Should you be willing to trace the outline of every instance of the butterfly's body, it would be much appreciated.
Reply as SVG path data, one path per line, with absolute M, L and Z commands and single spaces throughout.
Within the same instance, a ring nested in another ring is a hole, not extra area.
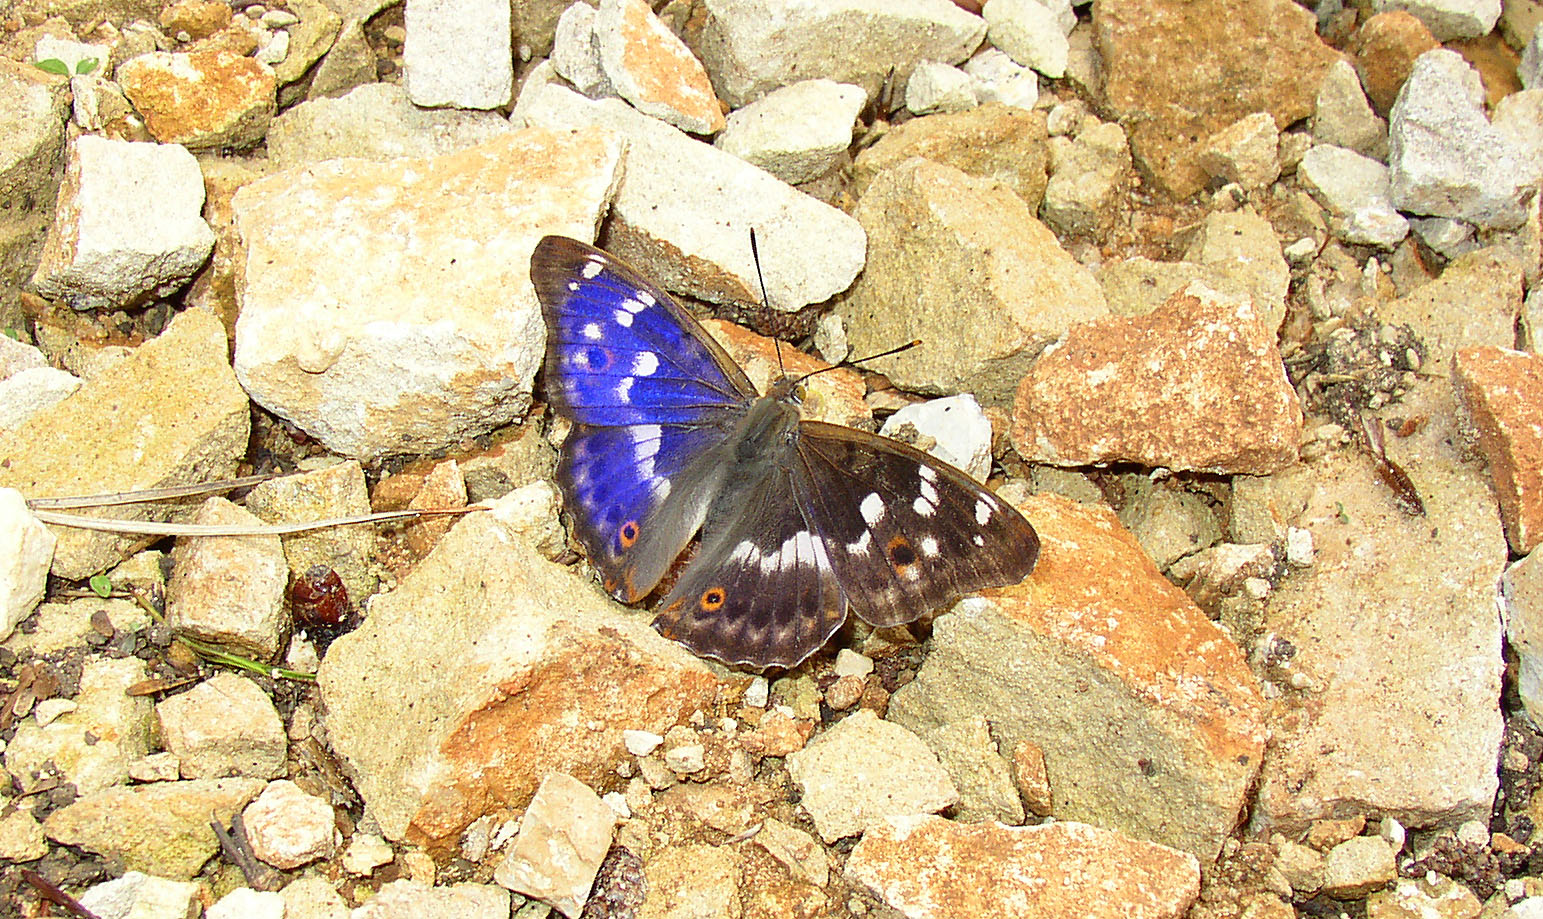
M 965 592 L 1019 581 L 1034 568 L 1039 541 L 1028 521 L 960 471 L 898 442 L 857 430 L 801 419 L 798 381 L 786 378 L 762 396 L 726 354 L 677 303 L 605 252 L 572 240 L 547 236 L 532 255 L 532 275 L 550 329 L 546 371 L 553 407 L 575 424 L 562 450 L 557 478 L 580 541 L 611 595 L 631 604 L 651 593 L 699 529 L 701 549 L 661 602 L 655 627 L 704 656 L 755 668 L 796 665 L 825 642 L 852 610 L 874 626 L 905 623 Z

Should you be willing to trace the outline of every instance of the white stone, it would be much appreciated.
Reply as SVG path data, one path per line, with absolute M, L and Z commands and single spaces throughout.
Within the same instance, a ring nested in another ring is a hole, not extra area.
M 730 114 L 725 128 L 714 141 L 717 147 L 763 169 L 790 184 L 808 181 L 828 172 L 851 145 L 854 124 L 867 98 L 861 87 L 825 79 L 803 81 L 778 89 Z
M 138 871 L 128 871 L 120 877 L 92 886 L 78 897 L 80 904 L 99 917 L 124 917 L 128 919 L 180 919 L 196 915 L 202 885 L 147 875 Z
M 509 3 L 496 0 L 408 0 L 405 12 L 406 39 L 403 50 L 403 68 L 408 94 L 415 104 L 426 107 L 452 106 L 476 109 L 493 109 L 507 104 L 512 97 L 513 71 Z
M 205 919 L 285 919 L 286 907 L 284 898 L 278 893 L 243 887 L 231 891 L 205 911 Z
M 52 532 L 32 515 L 22 494 L 14 489 L 0 487 L 0 640 L 8 638 L 20 622 L 32 613 L 44 595 L 56 540 Z
M 1387 123 L 1377 116 L 1365 94 L 1354 66 L 1343 59 L 1334 61 L 1326 71 L 1318 92 L 1312 122 L 1312 136 L 1317 142 L 1348 148 L 1368 157 L 1384 159 L 1387 152 Z
M 33 709 L 33 718 L 39 726 L 45 727 L 62 715 L 75 711 L 78 707 L 77 703 L 69 699 L 55 698 L 38 702 Z
M 623 744 L 630 754 L 637 756 L 647 756 L 659 747 L 665 738 L 653 732 L 627 729 L 622 732 Z
M 556 72 L 586 96 L 596 98 L 616 95 L 615 90 L 602 68 L 599 49 L 595 34 L 595 7 L 580 0 L 563 11 L 557 23 L 550 61 Z
M 1543 22 L 1540 22 L 1522 52 L 1517 72 L 1524 89 L 1543 88 Z
M 1026 109 L 1033 109 L 1038 101 L 1038 77 L 1032 69 L 1019 64 L 1008 55 L 998 49 L 986 47 L 964 63 L 962 69 L 976 81 L 977 95 L 981 103 L 998 102 Z
M 83 308 L 131 305 L 152 297 L 164 296 L 183 286 L 213 250 L 214 233 L 200 216 L 204 201 L 203 177 L 195 158 L 182 145 L 124 142 L 84 134 L 71 143 L 58 208 L 32 283 L 39 294 Z
M 1543 896 L 1531 896 L 1512 904 L 1506 914 L 1506 919 L 1543 919 Z
M 0 381 L 0 431 L 20 428 L 32 414 L 60 402 L 80 387 L 82 381 L 73 374 L 50 367 L 39 367 L 21 371 Z
M 1463 221 L 1441 217 L 1415 218 L 1410 220 L 1411 227 L 1421 241 L 1441 256 L 1450 259 L 1479 247 L 1474 226 Z
M 659 18 L 645 0 L 600 0 L 594 22 L 595 41 L 605 75 L 617 93 L 640 111 L 693 134 L 710 135 L 722 129 L 725 120 L 705 69 L 684 42 Z
M 524 815 L 518 837 L 495 873 L 495 881 L 504 887 L 543 901 L 573 919 L 582 911 L 600 864 L 609 849 L 617 815 L 586 785 L 562 773 L 551 773 L 543 780 Z
M 1408 234 L 1408 221 L 1395 211 L 1390 195 L 1389 170 L 1382 163 L 1345 148 L 1320 143 L 1307 151 L 1298 167 L 1298 176 L 1316 200 L 1343 221 L 1339 234 L 1349 242 L 1392 248 Z
M 35 43 L 34 60 L 39 62 L 52 59 L 61 61 L 71 75 L 79 73 L 86 62 L 95 62 L 83 68 L 85 73 L 100 75 L 108 63 L 110 51 L 109 46 L 60 39 L 50 36 L 43 36 Z
M 5 752 L 5 768 L 31 788 L 31 775 L 49 761 L 84 795 L 126 782 L 130 762 L 148 754 L 153 728 L 153 707 L 149 697 L 129 696 L 125 690 L 149 676 L 144 662 L 132 657 L 123 659 L 91 658 L 83 665 L 79 689 L 74 698 L 77 708 L 42 727 L 32 718 L 21 720 Z
M 1527 153 L 1489 123 L 1483 111 L 1484 93 L 1478 73 L 1457 53 L 1438 48 L 1419 56 L 1389 115 L 1389 160 L 1392 202 L 1399 210 L 1415 214 L 1463 219 L 1485 229 L 1511 229 L 1527 220 L 1523 200 L 1531 191 L 1533 169 Z
M 683 744 L 683 745 L 667 748 L 664 754 L 664 762 L 668 769 L 678 775 L 688 775 L 700 772 L 705 768 L 705 747 L 701 744 Z
M 156 708 L 158 731 L 167 750 L 179 757 L 184 778 L 215 778 L 242 774 L 258 778 L 277 778 L 285 773 L 287 746 L 283 724 L 269 696 L 252 680 L 227 672 L 218 673 L 187 692 L 166 698 Z
M 854 676 L 865 677 L 873 672 L 874 663 L 871 659 L 848 648 L 843 648 L 838 652 L 833 671 L 837 677 Z
M 1423 22 L 1439 42 L 1461 39 L 1479 38 L 1489 33 L 1501 15 L 1502 0 L 1374 0 L 1372 7 L 1378 13 L 1396 10 L 1407 11 Z
M 908 425 L 925 438 L 932 441 L 926 452 L 964 471 L 982 483 L 989 476 L 992 461 L 991 446 L 992 431 L 990 422 L 972 394 L 964 393 L 906 406 L 886 420 L 879 433 L 889 436 Z
M 369 833 L 356 833 L 349 842 L 342 856 L 342 863 L 345 871 L 358 876 L 367 876 L 376 868 L 389 863 L 394 859 L 394 852 L 385 839 L 378 835 Z
M 922 61 L 914 69 L 906 85 L 905 104 L 909 111 L 917 115 L 963 111 L 976 107 L 979 103 L 977 81 L 960 68 L 934 61 Z
M 271 66 L 277 65 L 283 62 L 288 56 L 290 44 L 290 36 L 288 31 L 279 31 L 274 33 L 268 42 L 255 55 L 256 59 Z
M 849 287 L 864 263 L 867 236 L 854 218 L 791 187 L 734 156 L 707 145 L 662 122 L 639 113 L 617 99 L 591 101 L 572 91 L 548 84 L 533 101 L 526 115 L 528 122 L 561 131 L 596 125 L 623 135 L 628 141 L 627 163 L 610 213 L 613 233 L 635 242 L 618 252 L 664 287 L 713 302 L 760 302 L 760 288 L 748 241 L 751 227 L 757 234 L 770 308 L 788 313 L 826 300 Z
M 1313 535 L 1308 529 L 1297 527 L 1288 527 L 1286 534 L 1286 557 L 1289 564 L 1299 567 L 1307 567 L 1312 565 L 1314 560 L 1314 552 Z
M 1065 76 L 1069 52 L 1067 32 L 1062 30 L 1055 14 L 1036 0 L 987 0 L 981 12 L 988 25 L 988 37 L 992 44 L 1009 55 L 1018 63 L 1031 68 L 1055 80 Z
M 744 698 L 745 705 L 752 708 L 765 708 L 769 700 L 769 681 L 763 676 L 756 676 L 746 690 Z
M 270 783 L 242 813 L 254 855 L 263 861 L 280 869 L 288 870 L 332 855 L 335 849 L 335 815 L 327 800 L 308 794 L 286 778 Z

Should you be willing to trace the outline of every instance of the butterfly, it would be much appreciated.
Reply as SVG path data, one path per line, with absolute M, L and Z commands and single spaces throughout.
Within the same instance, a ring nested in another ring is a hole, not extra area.
M 573 425 L 561 451 L 556 477 L 577 538 L 611 596 L 633 605 L 653 592 L 698 531 L 701 547 L 657 606 L 654 628 L 703 657 L 754 670 L 796 666 L 824 644 L 852 612 L 875 627 L 905 624 L 967 592 L 1020 582 L 1034 569 L 1040 545 L 1035 529 L 1016 510 L 961 471 L 906 444 L 851 428 L 800 418 L 801 380 L 785 377 L 763 396 L 717 342 L 670 296 L 608 252 L 572 239 L 547 235 L 532 252 L 531 277 L 549 330 L 544 370 L 550 405 Z

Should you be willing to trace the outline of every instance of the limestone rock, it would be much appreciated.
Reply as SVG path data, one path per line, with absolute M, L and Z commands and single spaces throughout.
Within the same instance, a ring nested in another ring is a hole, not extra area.
M 182 917 L 193 915 L 200 907 L 200 884 L 149 875 L 132 869 L 120 877 L 94 885 L 79 896 L 80 905 L 98 916 L 111 916 Z
M 644 0 L 601 0 L 593 25 L 601 66 L 615 92 L 643 113 L 661 119 L 682 130 L 698 134 L 713 134 L 723 129 L 725 121 L 706 71 L 684 43 L 663 23 Z
M 49 763 L 82 794 L 88 795 L 126 782 L 130 763 L 148 754 L 153 731 L 153 707 L 149 698 L 129 696 L 125 690 L 149 676 L 144 662 L 134 658 L 90 658 L 82 668 L 79 690 L 74 697 L 76 708 L 43 726 L 35 717 L 21 720 L 4 754 L 6 770 L 21 781 L 23 789 L 32 789 L 39 784 L 38 776 Z
M 1409 222 L 1395 210 L 1391 197 L 1390 172 L 1382 163 L 1348 149 L 1320 143 L 1308 150 L 1298 168 L 1298 176 L 1317 201 L 1339 220 L 1336 226 L 1340 237 L 1353 244 L 1366 244 L 1392 249 L 1408 234 Z
M 84 135 L 71 142 L 68 163 L 51 229 L 31 284 L 43 297 L 68 300 L 76 309 L 133 305 L 149 298 L 165 296 L 183 286 L 209 256 L 215 236 L 199 214 L 204 201 L 204 183 L 195 159 L 180 145 L 131 143 Z M 124 195 L 125 187 L 136 188 L 136 195 Z
M 439 886 L 431 886 L 416 880 L 400 879 L 383 885 L 377 894 L 364 904 L 348 914 L 351 919 L 503 919 L 511 915 L 511 898 L 509 892 L 493 885 L 470 883 Z
M 1199 896 L 1200 870 L 1195 856 L 1162 846 L 1133 840 L 1111 831 L 1076 822 L 1058 822 L 1032 827 L 1007 827 L 992 823 L 962 824 L 931 816 L 893 817 L 868 832 L 853 850 L 844 873 L 908 919 L 961 919 L 998 914 L 1004 904 L 1012 904 L 1018 916 L 1077 916 L 1089 919 L 1180 919 Z
M 285 476 L 260 483 L 249 492 L 244 503 L 248 510 L 266 523 L 297 523 L 366 514 L 372 510 L 362 467 L 355 461 L 343 461 L 314 471 Z M 379 579 L 372 565 L 377 542 L 377 528 L 366 526 L 346 526 L 280 537 L 291 581 L 319 564 L 336 571 L 354 605 L 360 604 L 377 591 Z
M 958 802 L 959 796 L 946 772 L 922 740 L 900 725 L 878 719 L 872 712 L 864 710 L 847 717 L 786 760 L 790 776 L 803 790 L 801 805 L 810 814 L 821 837 L 828 843 L 860 833 L 889 816 L 935 813 Z
M 0 60 L 0 110 L 7 112 L 7 129 L 0 132 L 0 199 L 12 203 L 10 208 L 0 209 L 0 295 L 0 328 L 16 328 L 23 318 L 16 298 L 23 284 L 33 275 L 53 217 L 57 191 L 65 166 L 65 125 L 71 111 L 67 84 L 26 64 Z
M 756 230 L 770 309 L 790 313 L 846 290 L 863 266 L 866 244 L 861 226 L 846 214 L 790 187 L 732 155 L 705 144 L 660 121 L 640 114 L 617 99 L 591 101 L 559 86 L 544 86 L 525 113 L 529 123 L 564 132 L 592 125 L 624 135 L 629 151 L 608 224 L 607 249 L 628 261 L 661 286 L 709 301 L 761 305 L 761 291 L 748 244 L 750 227 Z M 818 248 L 807 245 L 810 238 L 822 241 Z
M 288 574 L 279 537 L 270 535 L 183 537 L 174 550 L 175 567 L 167 588 L 167 621 L 177 632 L 262 661 L 271 661 L 279 654 L 290 626 L 284 607 Z M 263 524 L 255 515 L 223 498 L 213 496 L 205 501 L 195 518 L 196 523 L 213 525 L 254 526 Z
M 1367 19 L 1352 39 L 1349 49 L 1354 57 L 1357 73 L 1369 99 L 1379 114 L 1385 115 L 1391 110 L 1416 61 L 1423 53 L 1441 47 L 1420 19 L 1405 11 L 1391 11 L 1376 14 Z
M 975 178 L 1000 182 L 1016 192 L 1032 212 L 1038 210 L 1046 191 L 1048 158 L 1046 144 L 1047 134 L 1044 114 L 998 103 L 984 105 L 968 112 L 936 115 L 911 120 L 893 127 L 879 141 L 858 155 L 853 168 L 853 193 L 861 197 L 878 174 L 916 155 L 958 169 Z
M 790 185 L 817 178 L 829 171 L 852 143 L 853 125 L 867 98 L 860 87 L 821 79 L 802 81 L 777 90 L 732 113 L 714 145 L 768 171 Z
M 510 5 L 496 0 L 410 0 L 405 11 L 406 40 L 403 49 L 403 67 L 408 95 L 416 105 L 427 107 L 452 106 L 471 109 L 495 109 L 510 102 L 513 86 L 513 60 L 510 25 Z
M 1144 316 L 1100 320 L 1072 328 L 1057 346 L 1043 355 L 1018 387 L 1011 438 L 1024 458 L 1061 465 L 1120 462 L 1227 473 L 1268 473 L 1295 462 L 1302 416 L 1295 393 L 1286 378 L 1271 329 L 1266 328 L 1248 301 L 1227 303 L 1206 293 L 1204 300 L 1192 294 L 1177 294 L 1163 307 Z
M 243 809 L 243 818 L 254 856 L 271 865 L 286 871 L 334 854 L 336 832 L 334 810 L 326 799 L 304 792 L 294 783 L 285 779 L 269 783 L 258 797 Z
M 922 338 L 924 346 L 868 364 L 903 389 L 942 395 L 969 390 L 987 407 L 1004 405 L 1020 375 L 1038 351 L 1076 321 L 1104 314 L 1103 296 L 1095 283 L 1011 190 L 928 160 L 913 158 L 879 175 L 859 202 L 856 214 L 870 237 L 869 263 L 849 294 L 836 305 L 854 352 L 875 353 L 899 341 Z
M 1479 38 L 1490 32 L 1500 17 L 1502 5 L 1500 0 L 1373 0 L 1372 9 L 1377 13 L 1398 10 L 1407 11 L 1426 25 L 1438 41 Z
M 562 773 L 549 773 L 543 780 L 522 817 L 520 831 L 495 873 L 495 880 L 502 886 L 550 904 L 571 919 L 576 919 L 584 908 L 600 865 L 610 847 L 616 815 L 589 787 Z
M 511 130 L 509 123 L 495 113 L 452 109 L 423 109 L 412 104 L 402 86 L 388 83 L 367 83 L 336 98 L 324 98 L 301 103 L 278 116 L 268 131 L 267 146 L 270 160 L 281 169 L 345 156 L 384 160 L 400 157 L 430 157 L 474 146 Z
M 1056 819 L 1088 822 L 1191 852 L 1207 863 L 1215 857 L 1241 811 L 1260 763 L 1266 736 L 1259 690 L 1240 651 L 1179 589 L 1164 579 L 1110 511 L 1043 494 L 1019 504 L 1042 538 L 1038 568 L 1028 582 L 961 602 L 935 622 L 931 650 L 915 679 L 892 696 L 889 717 L 922 733 L 954 720 L 984 716 L 1000 749 L 1014 751 L 1026 740 L 1042 750 Z
M 186 53 L 153 52 L 136 57 L 120 65 L 115 75 L 128 99 L 143 116 L 150 134 L 164 144 L 180 144 L 191 150 L 248 149 L 261 141 L 276 110 L 276 77 L 270 67 L 254 59 L 223 50 Z
M 0 492 L 0 642 L 10 636 L 16 625 L 32 613 L 44 595 L 57 537 L 31 514 L 21 493 L 12 488 L 2 488 Z
M 235 358 L 237 374 L 254 400 L 298 425 L 337 453 L 364 459 L 395 452 L 430 452 L 505 424 L 529 407 L 532 379 L 545 347 L 538 305 L 527 281 L 529 253 L 543 234 L 556 233 L 589 239 L 615 188 L 622 153 L 619 139 L 599 130 L 568 133 L 534 130 L 504 134 L 479 146 L 433 158 L 375 163 L 335 159 L 265 177 L 244 186 L 233 201 L 246 250 Z
M 1543 416 L 1543 356 L 1493 347 L 1459 349 L 1452 364 L 1453 378 L 1459 398 L 1477 430 L 1511 548 L 1517 554 L 1530 553 L 1543 539 Z
M 1042 213 L 1047 224 L 1063 234 L 1096 237 L 1110 229 L 1117 217 L 1122 194 L 1128 187 L 1131 165 L 1130 148 L 1124 131 L 1117 123 L 1103 123 L 1087 127 L 1069 142 L 1062 139 L 1052 144 L 1051 176 L 1046 187 Z
M 529 799 L 544 775 L 557 770 L 586 783 L 603 781 L 626 755 L 621 731 L 639 729 L 661 733 L 743 681 L 716 676 L 707 666 L 648 627 L 646 616 L 619 609 L 576 573 L 548 562 L 531 544 L 548 519 L 516 519 L 523 490 L 542 489 L 549 495 L 546 514 L 556 515 L 553 487 L 540 483 L 515 492 L 488 511 L 464 517 L 396 589 L 375 599 L 365 625 L 333 643 L 318 674 L 332 745 L 360 776 L 359 789 L 387 838 L 442 847 L 453 846 L 463 829 L 490 809 Z M 400 636 L 409 627 L 417 638 L 404 646 Z M 459 789 L 454 797 L 438 794 L 446 786 Z M 585 723 L 590 729 L 574 733 L 572 723 Z
M 975 80 L 960 68 L 934 61 L 918 62 L 904 88 L 906 109 L 916 115 L 963 111 L 976 107 L 980 102 Z
M 184 693 L 167 698 L 156 706 L 157 728 L 165 748 L 179 758 L 181 775 L 186 778 L 217 778 L 234 775 L 273 779 L 284 773 L 287 748 L 284 726 L 269 697 L 252 680 L 230 673 L 219 673 Z

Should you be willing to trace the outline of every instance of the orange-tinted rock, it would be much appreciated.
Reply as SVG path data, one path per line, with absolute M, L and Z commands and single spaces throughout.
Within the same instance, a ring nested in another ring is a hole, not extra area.
M 456 460 L 447 460 L 435 465 L 423 481 L 422 487 L 408 506 L 415 510 L 461 508 L 467 505 L 466 483 Z M 417 555 L 426 555 L 453 526 L 458 518 L 451 516 L 430 516 L 413 522 L 406 527 L 406 538 L 409 546 Z
M 163 9 L 159 17 L 160 26 L 170 35 L 175 36 L 180 32 L 186 32 L 191 39 L 202 39 L 219 31 L 232 21 L 232 11 L 230 5 L 216 0 L 181 0 Z
M 1259 0 L 1240 4 L 1222 0 L 1095 0 L 1092 16 L 1105 69 L 1105 101 L 1122 125 L 1127 125 L 1136 162 L 1169 194 L 1183 198 L 1205 187 L 1209 177 L 1199 165 L 1199 153 L 1213 134 L 1254 112 L 1269 112 L 1280 129 L 1313 113 L 1321 76 L 1337 55 L 1318 39 L 1312 14 L 1289 0 Z
M 1518 554 L 1526 554 L 1543 541 L 1543 355 L 1492 347 L 1458 350 L 1453 366 L 1453 376 L 1458 395 L 1477 428 L 1511 549 Z
M 1042 355 L 1017 389 L 1011 438 L 1015 448 L 1027 460 L 1066 466 L 1118 462 L 1229 474 L 1261 474 L 1279 470 L 1295 461 L 1302 416 L 1298 400 L 1285 374 L 1274 336 L 1248 302 L 1208 302 L 1182 291 L 1146 315 L 1103 319 L 1073 327 L 1062 341 Z
M 653 12 L 645 0 L 601 0 L 595 22 L 595 32 L 603 69 L 618 93 L 644 113 L 658 117 L 686 131 L 699 134 L 714 134 L 725 127 L 725 118 L 704 67 L 684 44 Z
M 276 77 L 266 64 L 222 50 L 186 54 L 154 52 L 131 59 L 119 67 L 116 76 L 128 98 L 144 118 L 148 130 L 158 141 L 182 144 L 193 150 L 244 149 L 261 141 L 276 108 Z
M 318 674 L 331 743 L 359 778 L 358 788 L 387 837 L 441 851 L 453 845 L 465 827 L 485 814 L 504 814 L 524 807 L 547 772 L 562 772 L 597 790 L 616 787 L 615 766 L 629 758 L 621 737 L 626 728 L 663 734 L 697 710 L 711 711 L 743 689 L 744 678 L 718 675 L 680 646 L 663 639 L 648 626 L 648 615 L 619 607 L 577 571 L 547 561 L 540 547 L 562 533 L 556 519 L 557 495 L 551 485 L 530 485 L 495 503 L 492 510 L 465 516 L 395 590 L 375 598 L 364 626 L 333 643 Z
M 919 732 L 984 714 L 1001 750 L 1014 751 L 1026 740 L 1042 749 L 1056 818 L 1084 821 L 1191 852 L 1208 862 L 1215 857 L 1241 811 L 1261 761 L 1266 734 L 1256 681 L 1240 649 L 1177 587 L 1166 580 L 1110 510 L 1047 494 L 1033 496 L 1018 505 L 1038 531 L 1042 546 L 1036 571 L 1026 582 L 961 602 L 935 621 L 931 651 L 914 680 L 894 693 L 888 717 Z
M 821 371 L 805 383 L 805 399 L 802 407 L 803 417 L 849 426 L 864 426 L 872 423 L 872 414 L 865 401 L 866 387 L 860 374 L 849 368 L 829 369 L 831 365 L 807 354 L 731 323 L 710 318 L 704 324 L 706 329 L 741 367 L 763 394 L 786 373 L 795 376 Z
M 1420 55 L 1440 46 L 1429 30 L 1415 15 L 1403 10 L 1395 10 L 1374 15 L 1365 22 L 1352 40 L 1350 46 L 1358 75 L 1369 99 L 1382 117 L 1387 116 L 1402 86 Z
M 854 849 L 844 874 L 909 919 L 969 919 L 992 916 L 1158 919 L 1182 917 L 1199 895 L 1200 868 L 1194 856 L 1155 844 L 1134 841 L 1114 832 L 1079 823 L 1060 822 L 1031 827 L 1010 827 L 992 823 L 963 824 L 932 816 L 894 817 L 868 831 Z

